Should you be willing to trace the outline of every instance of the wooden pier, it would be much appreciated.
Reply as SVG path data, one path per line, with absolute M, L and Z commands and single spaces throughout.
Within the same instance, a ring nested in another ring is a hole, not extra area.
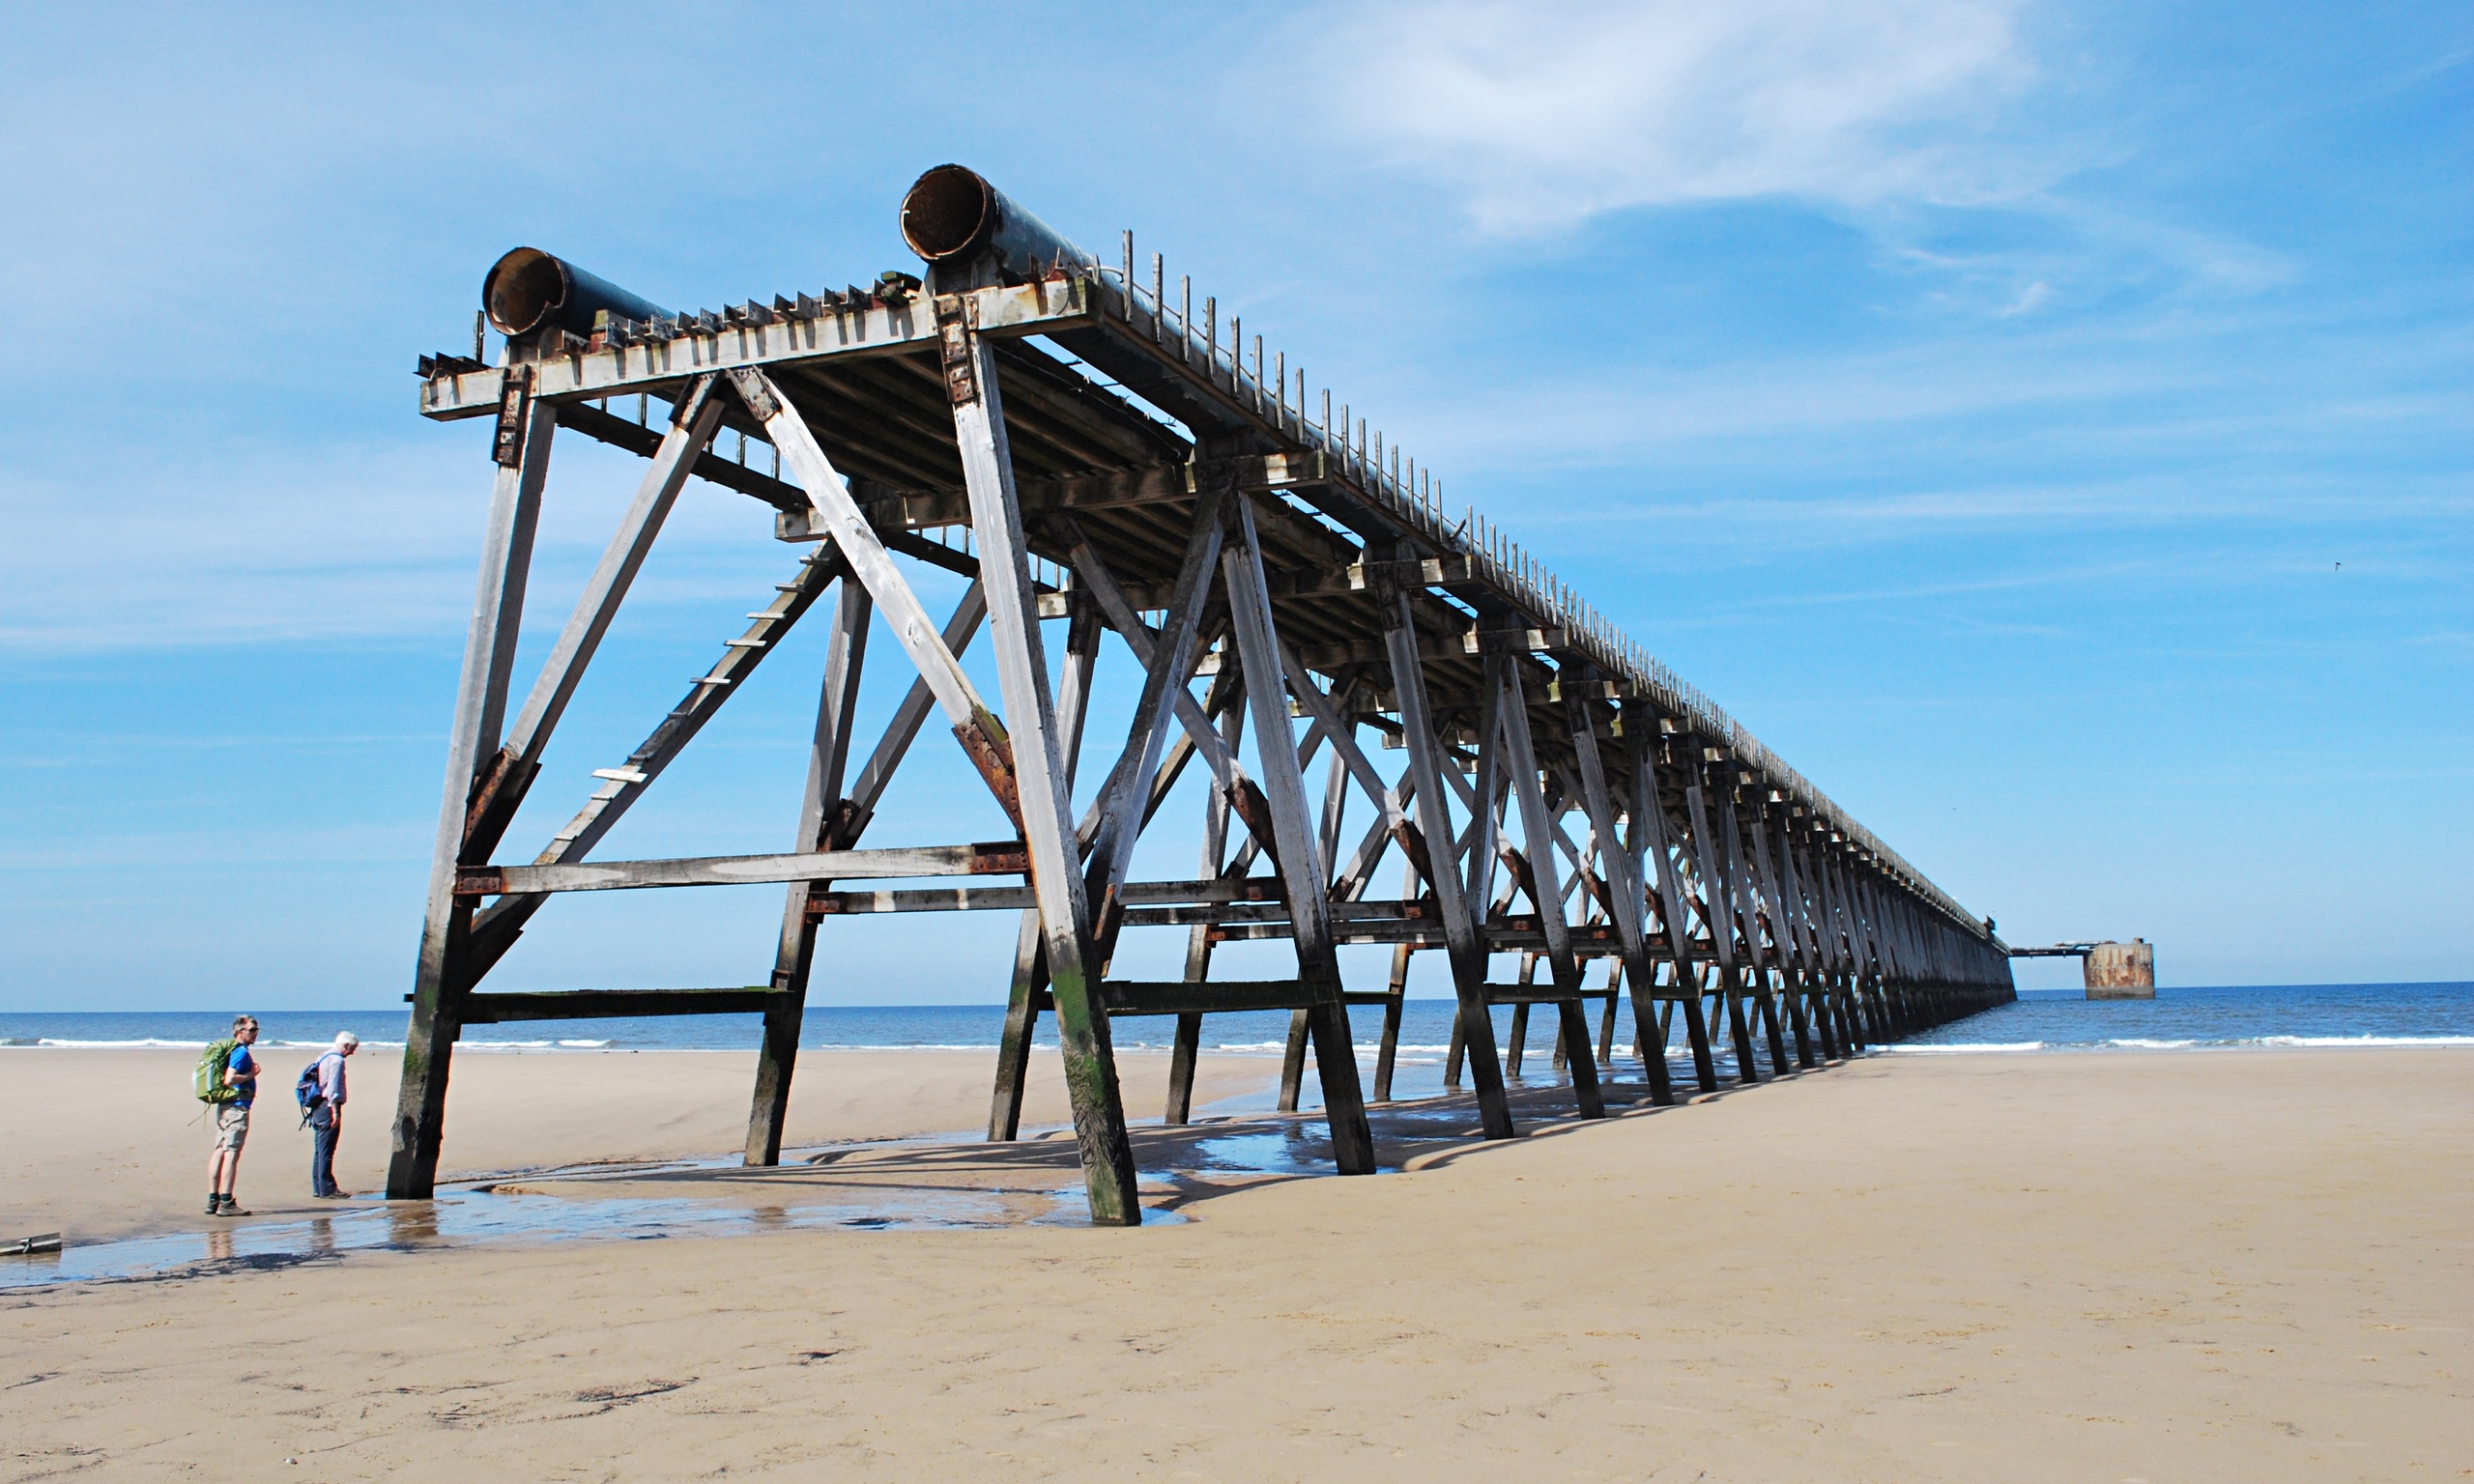
M 1280 1101 L 1293 1109 L 1311 1065 L 1340 1174 L 1376 1167 L 1347 1010 L 1383 1013 L 1372 1098 L 1388 1099 L 1410 956 L 1443 952 L 1459 1003 L 1451 1081 L 1469 1080 L 1488 1137 L 1515 1135 L 1490 1009 L 1551 1010 L 1578 1113 L 1600 1115 L 1621 993 L 1651 1099 L 1673 1100 L 1664 1047 L 1687 1044 L 1699 1088 L 1717 1088 L 1712 1034 L 1731 1039 L 1737 1076 L 1839 1057 L 2014 998 L 2006 950 L 1991 931 L 1474 511 L 1446 503 L 1432 475 L 1205 300 L 1125 240 L 1112 265 L 1075 247 L 966 169 L 925 174 L 901 208 L 925 275 L 674 314 L 529 248 L 503 259 L 486 293 L 506 355 L 424 357 L 420 411 L 432 419 L 493 418 L 496 487 L 456 713 L 394 1130 L 388 1195 L 428 1196 L 440 1156 L 452 1048 L 464 1025 L 571 1016 L 762 1013 L 747 1162 L 776 1163 L 819 933 L 852 914 L 995 910 L 1021 918 L 989 1132 L 1015 1137 L 1037 1019 L 1054 1014 L 1093 1219 L 1140 1219 L 1110 1027 L 1121 1016 L 1175 1017 L 1167 1120 L 1185 1122 L 1205 1014 L 1291 1011 Z M 680 490 L 692 474 L 773 505 L 779 539 L 804 548 L 747 625 L 536 855 L 509 862 L 501 849 L 557 724 Z M 601 861 L 590 852 L 799 620 L 820 605 L 831 631 L 794 848 L 778 855 Z M 759 986 L 506 993 L 481 987 L 532 917 L 561 892 L 786 883 L 774 973 Z M 512 662 L 549 456 L 562 430 L 643 455 L 643 483 L 511 724 Z M 877 806 L 934 713 L 988 785 L 986 839 L 917 846 Z M 1135 843 L 1170 806 L 1203 811 L 1202 857 L 1190 879 L 1133 880 Z M 1109 977 L 1122 934 L 1156 928 L 1186 935 L 1184 975 L 1166 982 Z M 1270 981 L 1214 978 L 1216 945 L 1261 938 L 1292 944 L 1294 972 Z M 916 677 L 890 717 L 858 716 L 859 680 L 872 641 Z M 1093 670 L 1108 643 L 1126 645 L 1145 678 L 1129 708 L 1094 704 Z M 953 613 L 930 614 L 906 576 L 923 562 L 971 579 Z M 1388 948 L 1389 982 L 1349 988 L 1341 950 Z M 958 658 L 985 631 L 999 693 L 982 696 Z M 726 428 L 771 450 L 770 472 L 716 449 Z

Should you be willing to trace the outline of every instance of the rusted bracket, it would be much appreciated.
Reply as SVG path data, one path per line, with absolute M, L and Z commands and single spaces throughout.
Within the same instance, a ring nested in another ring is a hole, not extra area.
M 1012 841 L 973 842 L 968 847 L 972 853 L 966 870 L 969 875 L 1027 875 L 1030 868 L 1027 844 L 1020 839 Z M 810 918 L 838 915 L 844 910 L 835 893 L 811 887 L 802 908 Z
M 710 373 L 696 378 L 673 406 L 671 419 L 674 426 L 691 427 L 718 385 L 718 378 Z M 733 382 L 742 400 L 760 419 L 768 414 L 758 406 L 758 398 L 769 408 L 773 400 L 759 377 L 752 391 L 739 373 L 733 372 Z
M 951 404 L 957 407 L 972 405 L 980 400 L 970 334 L 972 299 L 965 295 L 937 295 L 933 303 L 940 363 Z
M 869 820 L 858 801 L 847 797 L 836 800 L 823 813 L 813 848 L 820 853 L 852 848 Z
M 1432 861 L 1423 834 L 1415 823 L 1408 819 L 1404 812 L 1395 822 L 1391 832 L 1422 880 L 1431 883 L 1434 879 Z
M 1271 863 L 1277 875 L 1281 871 L 1274 835 L 1272 811 L 1268 798 L 1251 778 L 1241 778 L 1229 793 L 1230 808 L 1246 824 Z
M 493 451 L 494 462 L 503 468 L 517 468 L 522 462 L 525 426 L 531 404 L 535 370 L 531 364 L 509 367 L 503 380 L 498 408 Z
M 1010 739 L 1000 722 L 991 713 L 980 706 L 969 721 L 953 727 L 954 735 L 982 776 L 1017 831 L 1022 830 L 1019 782 Z
M 1109 882 L 1105 888 L 1093 911 L 1092 960 L 1100 964 L 1104 976 L 1109 963 L 1124 920 L 1125 906 L 1114 884 Z
M 485 859 L 494 852 L 536 768 L 523 770 L 528 776 L 519 779 L 520 760 L 513 746 L 503 746 L 474 782 L 469 799 L 459 857 L 466 860 Z
M 1540 898 L 1531 865 L 1523 852 L 1515 846 L 1504 844 L 1499 846 L 1497 854 L 1512 873 L 1519 888 L 1541 911 L 1549 910 L 1551 906 Z M 1560 910 L 1560 903 L 1555 903 L 1551 909 Z
M 1363 559 L 1341 570 L 1349 590 L 1383 590 L 1387 583 L 1413 588 L 1464 585 L 1480 581 L 1474 556 L 1452 556 L 1385 560 Z

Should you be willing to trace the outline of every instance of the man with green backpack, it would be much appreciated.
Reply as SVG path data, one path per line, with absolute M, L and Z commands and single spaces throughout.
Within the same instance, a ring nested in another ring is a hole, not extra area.
M 235 1190 L 242 1151 L 246 1139 L 258 1068 L 250 1047 L 259 1036 L 258 1022 L 246 1014 L 235 1017 L 231 1038 L 209 1043 L 197 1066 L 195 1093 L 206 1105 L 216 1138 L 210 1165 L 210 1193 L 205 1214 L 225 1217 L 246 1216 L 252 1213 L 238 1207 Z

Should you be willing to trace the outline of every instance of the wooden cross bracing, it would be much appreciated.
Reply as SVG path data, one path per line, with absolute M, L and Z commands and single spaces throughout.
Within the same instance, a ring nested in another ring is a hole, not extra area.
M 1649 1100 L 1673 1099 L 1666 1049 L 1679 1022 L 1699 1090 L 1718 1087 L 1709 1022 L 1725 1016 L 1739 1079 L 1817 1064 L 2009 997 L 2008 956 L 1993 936 L 1750 737 L 1475 521 L 1448 522 L 1427 486 L 1277 382 L 1074 250 L 1026 273 L 992 243 L 981 255 L 937 262 L 921 284 L 653 326 L 515 336 L 500 367 L 443 362 L 421 390 L 430 417 L 497 416 L 496 485 L 458 699 L 394 1130 L 389 1195 L 424 1197 L 436 1182 L 453 1044 L 465 1025 L 578 1014 L 762 1013 L 745 1159 L 777 1163 L 810 987 L 820 934 L 850 914 L 997 910 L 1021 917 L 989 1133 L 1016 1137 L 1036 1026 L 1053 1013 L 1093 1219 L 1137 1221 L 1136 1177 L 1109 1026 L 1123 1016 L 1175 1016 L 1165 1117 L 1186 1122 L 1206 1013 L 1290 1010 L 1280 1102 L 1297 1107 L 1310 1058 L 1340 1173 L 1377 1167 L 1348 1009 L 1380 1008 L 1372 1096 L 1389 1099 L 1413 956 L 1443 950 L 1458 1012 L 1448 1083 L 1470 1076 L 1482 1132 L 1508 1138 L 1530 1006 L 1552 1005 L 1574 1111 L 1603 1114 L 1622 997 Z M 691 474 L 771 504 L 781 538 L 812 549 L 680 701 L 527 864 L 498 860 L 561 720 Z M 820 604 L 832 615 L 792 849 L 780 855 L 587 859 L 792 627 Z M 787 891 L 768 981 L 717 988 L 486 992 L 480 986 L 537 912 L 564 892 L 771 883 Z M 562 428 L 647 457 L 645 477 L 511 724 L 515 642 L 555 433 Z M 933 712 L 991 793 L 989 840 L 887 847 L 878 810 Z M 1201 801 L 1201 862 L 1192 880 L 1136 879 L 1137 847 L 1185 784 Z M 1108 977 L 1125 932 L 1184 931 L 1183 978 L 1155 983 Z M 1295 970 L 1274 981 L 1214 978 L 1217 944 L 1276 939 L 1292 946 Z M 860 683 L 872 649 L 914 676 L 867 753 Z M 1115 643 L 1141 674 L 1122 737 L 1095 709 L 1096 663 Z M 938 622 L 908 576 L 924 562 L 971 579 L 960 606 Z M 1388 949 L 1382 987 L 1348 988 L 1342 950 Z M 770 474 L 717 451 L 726 429 L 776 453 Z M 982 695 L 961 658 L 984 631 L 996 694 Z M 1498 1048 L 1492 1010 L 1509 1005 L 1514 1033 Z M 1396 854 L 1397 896 L 1368 896 Z

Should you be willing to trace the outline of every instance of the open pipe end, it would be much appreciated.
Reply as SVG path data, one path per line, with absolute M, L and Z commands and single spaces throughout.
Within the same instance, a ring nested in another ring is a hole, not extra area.
M 504 254 L 486 274 L 483 289 L 483 303 L 490 322 L 501 333 L 511 337 L 528 333 L 546 322 L 567 300 L 570 284 L 564 265 L 558 258 L 533 247 L 518 247 Z
M 996 192 L 982 176 L 959 164 L 944 164 L 925 172 L 906 193 L 899 215 L 904 240 L 915 254 L 928 263 L 968 258 L 986 245 L 997 228 L 1001 213 Z

